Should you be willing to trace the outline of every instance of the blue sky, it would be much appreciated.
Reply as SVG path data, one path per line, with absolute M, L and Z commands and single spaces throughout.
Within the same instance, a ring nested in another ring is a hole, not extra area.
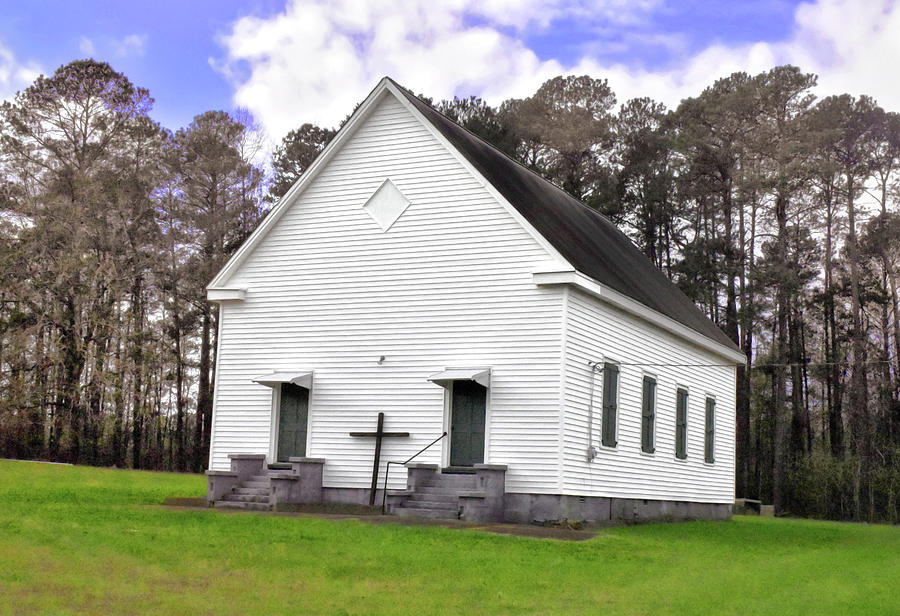
M 586 49 L 593 51 L 598 58 L 650 68 L 661 67 L 680 60 L 684 53 L 695 53 L 714 43 L 723 42 L 734 44 L 783 40 L 789 35 L 793 24 L 793 14 L 800 0 L 768 1 L 761 2 L 726 0 L 715 2 L 695 0 L 683 0 L 679 2 L 669 2 L 643 14 L 638 22 L 628 24 L 624 27 L 614 24 L 604 28 L 576 16 L 559 19 L 547 30 L 533 33 L 529 38 L 530 47 L 544 59 L 555 58 L 568 62 L 575 62 Z M 679 45 L 676 51 L 670 45 Z
M 87 57 L 88 44 L 94 46 L 94 59 L 105 60 L 137 85 L 148 88 L 156 100 L 154 116 L 167 127 L 176 128 L 189 123 L 192 117 L 208 109 L 231 109 L 232 88 L 228 81 L 210 65 L 209 59 L 222 55 L 222 48 L 216 43 L 218 34 L 226 32 L 234 21 L 247 14 L 269 15 L 284 7 L 282 1 L 268 0 L 160 0 L 155 2 L 102 0 L 85 1 L 33 0 L 29 2 L 7 2 L 0 14 L 0 42 L 21 61 L 38 64 L 42 72 L 47 73 L 72 60 Z M 122 44 L 126 38 L 135 35 L 144 39 L 140 49 Z
M 871 87 L 858 75 L 895 61 L 898 19 L 893 0 L 877 0 L 855 6 L 851 0 L 818 0 L 804 4 L 791 0 L 738 1 L 608 0 L 452 0 L 448 1 L 398 0 L 206 0 L 139 2 L 33 0 L 29 2 L 5 2 L 0 13 L 0 99 L 25 86 L 38 71 L 46 73 L 71 60 L 90 56 L 107 61 L 156 98 L 154 117 L 170 129 L 188 124 L 193 116 L 208 109 L 249 108 L 275 140 L 305 120 L 334 125 L 386 73 L 415 90 L 437 97 L 478 93 L 493 102 L 530 93 L 547 77 L 568 71 L 608 78 L 620 99 L 647 94 L 672 105 L 733 70 L 761 70 L 788 60 L 823 75 L 826 88 L 848 90 L 863 88 L 893 104 L 893 91 L 871 79 Z M 852 50 L 857 46 L 875 49 L 866 56 Z

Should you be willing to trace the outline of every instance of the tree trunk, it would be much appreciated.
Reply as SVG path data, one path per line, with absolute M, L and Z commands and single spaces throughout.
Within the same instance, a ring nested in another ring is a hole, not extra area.
M 174 345 L 175 373 L 176 423 L 174 439 L 175 443 L 175 469 L 181 471 L 186 470 L 187 466 L 185 451 L 184 366 L 184 361 L 182 349 L 182 329 L 180 303 L 177 278 L 175 280 L 175 258 L 171 262 L 173 279 L 172 290 L 172 325 L 171 329 Z
M 773 418 L 774 422 L 772 487 L 773 493 L 773 503 L 776 514 L 784 513 L 786 503 L 784 489 L 785 480 L 787 423 L 784 411 L 784 403 L 786 384 L 784 365 L 789 362 L 788 325 L 790 298 L 787 285 L 783 278 L 783 273 L 788 266 L 787 259 L 787 198 L 780 194 L 776 196 L 775 212 L 778 228 L 776 239 L 776 266 L 782 273 L 777 284 L 776 295 L 776 331 L 773 374 Z
M 851 336 L 852 360 L 851 378 L 849 398 L 852 435 L 860 460 L 860 482 L 867 483 L 872 462 L 871 457 L 871 434 L 869 424 L 866 332 L 864 326 L 860 293 L 859 250 L 856 231 L 855 192 L 853 175 L 848 172 L 847 200 L 848 218 L 848 231 L 846 243 L 849 261 L 851 294 L 851 314 L 853 330 Z
M 804 414 L 802 364 L 801 366 L 800 347 L 799 318 L 796 312 L 792 310 L 789 314 L 789 356 L 791 380 L 791 418 L 790 441 L 790 455 L 792 460 L 796 460 L 806 452 Z
M 211 430 L 213 407 L 213 400 L 215 388 L 218 333 L 219 329 L 219 311 L 217 306 L 213 306 L 214 316 L 213 314 L 212 329 L 211 352 L 212 356 L 210 364 L 210 369 L 211 373 L 209 395 L 204 415 L 203 448 L 202 468 L 207 468 L 211 441 Z
M 800 356 L 802 359 L 802 379 L 804 396 L 803 397 L 803 408 L 804 428 L 806 432 L 807 453 L 811 453 L 814 441 L 812 421 L 810 415 L 810 394 L 808 366 L 809 362 L 806 337 L 806 326 L 801 312 L 799 321 L 800 329 Z
M 113 400 L 115 417 L 114 422 L 112 440 L 112 464 L 120 469 L 125 467 L 126 448 L 124 444 L 125 411 L 124 390 L 124 368 L 122 364 L 122 340 L 120 336 L 116 348 L 115 357 L 116 373 L 113 391 Z
M 834 255 L 833 240 L 835 217 L 835 205 L 833 199 L 833 185 L 830 181 L 825 189 L 826 232 L 825 241 L 824 317 L 825 325 L 825 337 L 824 344 L 826 368 L 826 380 L 828 411 L 828 432 L 831 454 L 840 459 L 843 455 L 842 381 L 841 367 L 839 363 L 843 359 L 839 351 L 836 321 L 835 293 L 833 279 Z
M 725 324 L 724 331 L 736 344 L 740 344 L 738 328 L 736 279 L 737 275 L 736 250 L 734 245 L 733 228 L 733 208 L 731 180 L 728 175 L 724 179 L 725 188 L 723 192 L 724 252 L 725 264 L 726 293 Z
M 739 260 L 739 292 L 741 300 L 740 327 L 740 346 L 746 357 L 746 365 L 737 367 L 736 376 L 737 381 L 736 404 L 736 452 L 737 464 L 736 491 L 739 496 L 750 497 L 750 489 L 751 425 L 750 421 L 752 385 L 749 368 L 752 364 L 752 308 L 753 302 L 749 295 L 747 280 L 747 256 L 748 252 L 745 248 L 746 234 L 744 206 L 738 207 L 739 224 L 738 239 L 740 243 Z M 752 493 L 758 497 L 758 493 Z
M 206 425 L 206 419 L 207 409 L 211 408 L 210 369 L 211 321 L 210 309 L 208 305 L 203 308 L 198 384 L 197 420 L 195 424 L 194 441 L 194 462 L 193 467 L 195 472 L 200 472 L 204 464 L 204 442 L 208 439 L 204 435 L 204 429 Z
M 889 268 L 888 277 L 890 288 L 891 302 L 893 317 L 894 353 L 894 357 L 896 364 L 894 371 L 895 379 L 894 385 L 895 407 L 891 412 L 889 422 L 890 427 L 889 434 L 889 441 L 894 443 L 900 429 L 900 304 L 898 304 L 898 293 L 896 272 Z
M 896 364 L 895 375 L 896 381 L 895 386 L 898 396 L 900 396 L 900 298 L 898 298 L 898 290 L 897 275 L 890 267 L 888 279 L 889 280 L 893 318 L 894 352 L 894 357 Z
M 62 308 L 60 336 L 62 363 L 57 391 L 55 428 L 56 428 L 55 457 L 62 455 L 70 462 L 77 463 L 81 455 L 81 441 L 83 414 L 79 399 L 79 384 L 84 362 L 83 353 L 79 347 L 79 336 L 75 300 L 70 292 L 62 299 Z M 67 432 L 69 436 L 69 446 L 64 455 L 61 449 L 63 434 Z
M 143 378 L 144 374 L 143 359 L 144 334 L 143 325 L 143 283 L 142 276 L 138 275 L 133 282 L 131 297 L 132 303 L 133 336 L 131 357 L 133 376 L 132 407 L 132 466 L 136 469 L 142 468 L 143 430 L 144 424 L 143 393 Z
M 32 409 L 29 415 L 28 445 L 29 457 L 35 460 L 46 455 L 45 429 L 46 411 L 45 348 L 44 342 L 45 328 L 42 322 L 35 338 L 34 362 L 36 369 L 34 373 L 34 392 Z

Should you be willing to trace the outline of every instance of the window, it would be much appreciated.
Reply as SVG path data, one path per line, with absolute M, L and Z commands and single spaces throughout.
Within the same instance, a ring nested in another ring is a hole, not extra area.
M 715 399 L 711 398 L 706 398 L 706 405 L 705 434 L 705 462 L 710 463 L 714 463 L 714 444 L 715 422 Z
M 687 429 L 688 391 L 680 387 L 677 391 L 676 418 L 675 451 L 676 458 L 681 459 L 687 459 L 687 454 L 686 446 L 687 444 Z
M 614 447 L 617 445 L 616 440 L 616 425 L 617 403 L 618 391 L 617 393 L 619 369 L 615 364 L 605 363 L 603 369 L 603 405 L 601 422 L 601 445 L 608 447 Z
M 644 376 L 643 381 L 643 396 L 641 430 L 641 450 L 646 453 L 654 453 L 655 406 L 656 392 L 656 380 L 652 377 L 648 376 Z

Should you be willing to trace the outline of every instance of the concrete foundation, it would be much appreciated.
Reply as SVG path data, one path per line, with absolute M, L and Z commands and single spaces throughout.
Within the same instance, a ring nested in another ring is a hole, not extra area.
M 503 522 L 524 524 L 580 523 L 595 525 L 620 522 L 695 520 L 728 520 L 732 514 L 732 504 L 686 502 L 682 501 L 591 497 L 551 494 L 529 494 L 509 493 L 505 491 L 506 466 L 481 464 L 474 467 L 474 488 L 463 488 L 458 491 L 458 519 L 476 522 Z M 280 505 L 298 505 L 323 503 L 368 506 L 370 490 L 366 488 L 343 488 L 323 487 L 322 478 L 325 458 L 291 458 L 291 472 L 270 474 L 271 502 L 276 509 Z M 251 478 L 267 472 L 265 455 L 233 455 L 231 459 L 231 471 L 207 471 L 208 485 L 207 499 L 210 504 L 220 500 Z M 388 511 L 393 513 L 406 506 L 418 487 L 434 485 L 435 478 L 441 476 L 438 465 L 408 464 L 407 490 L 389 491 L 387 501 Z M 382 489 L 376 490 L 376 505 L 380 507 L 382 500 Z M 761 513 L 772 515 L 763 505 Z
M 521 494 L 506 493 L 504 499 L 504 521 L 515 523 L 546 523 L 563 521 L 599 524 L 614 522 L 634 522 L 660 520 L 726 520 L 731 518 L 731 504 L 701 503 L 680 501 L 571 496 L 567 495 Z
M 355 505 L 360 505 L 369 506 L 370 488 L 334 488 L 326 487 L 322 489 L 322 502 L 327 503 Z M 382 489 L 376 490 L 376 506 L 381 507 Z

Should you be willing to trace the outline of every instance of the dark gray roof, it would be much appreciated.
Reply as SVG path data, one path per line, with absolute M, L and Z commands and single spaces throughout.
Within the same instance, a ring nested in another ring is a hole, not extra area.
M 409 100 L 435 127 L 576 270 L 715 341 L 736 350 L 740 350 L 718 326 L 705 316 L 689 298 L 674 284 L 607 218 L 579 201 L 440 113 L 398 84 L 394 83 Z

